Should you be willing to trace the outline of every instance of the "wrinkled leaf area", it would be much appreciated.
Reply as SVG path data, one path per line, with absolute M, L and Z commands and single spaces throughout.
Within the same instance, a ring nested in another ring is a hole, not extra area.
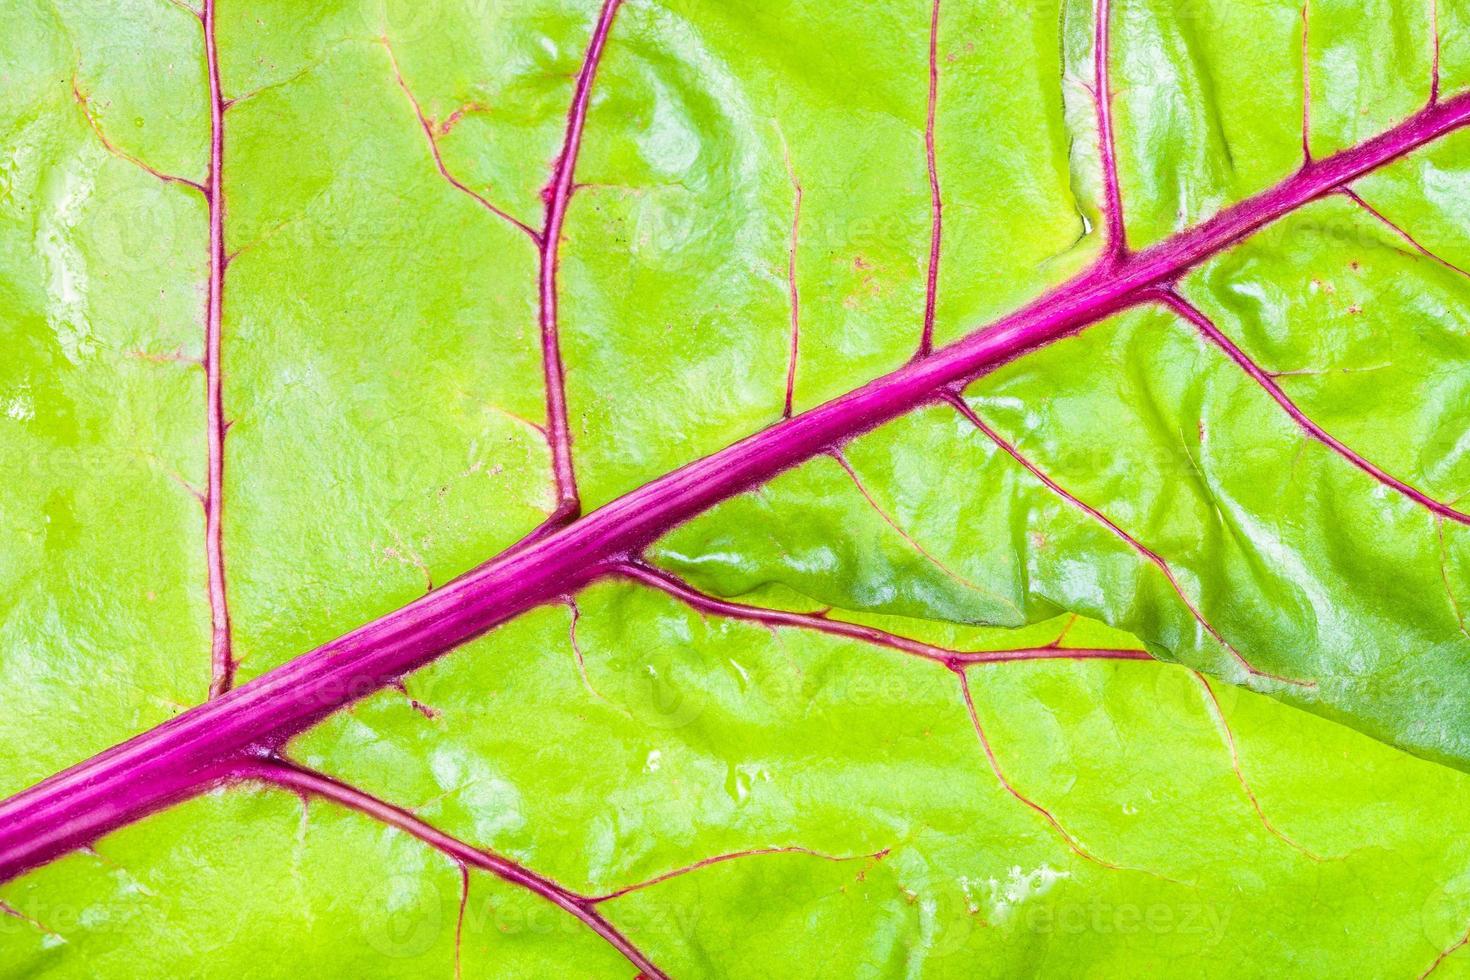
M 525 615 L 299 736 L 288 757 L 533 872 L 580 900 L 671 977 L 1279 976 L 1470 974 L 1470 755 L 1469 529 L 1426 512 L 1312 438 L 1240 366 L 1165 306 L 1128 311 L 982 378 L 964 396 L 998 441 L 946 403 L 915 411 L 673 530 L 647 556 L 709 597 L 863 624 L 951 652 L 1053 648 L 1077 655 L 955 666 L 876 643 L 704 609 L 644 583 L 612 578 Z M 570 428 L 588 510 L 688 461 L 907 362 L 924 326 L 933 215 L 926 131 L 944 206 L 933 332 L 947 343 L 1065 280 L 1102 254 L 1105 203 L 1094 113 L 1092 4 L 821 4 L 627 0 L 595 87 L 559 269 Z M 223 370 L 227 416 L 223 538 L 242 681 L 445 582 L 530 531 L 555 505 L 544 417 L 535 248 L 508 218 L 536 227 L 596 8 L 583 2 L 222 2 L 217 33 L 226 95 Z M 209 269 L 206 204 L 172 177 L 207 178 L 210 126 L 200 21 L 182 0 L 13 2 L 0 11 L 0 303 L 6 351 L 0 379 L 0 622 L 0 786 L 9 794 L 202 701 L 211 681 L 205 530 L 191 492 L 205 480 L 201 310 Z M 583 917 L 367 813 L 315 796 L 248 783 L 211 790 L 0 888 L 0 972 L 7 976 L 632 976 L 637 970 Z M 1470 137 L 1440 141 L 1285 219 L 1200 265 L 1178 287 L 1307 414 L 1365 459 L 1440 501 L 1470 492 L 1466 223 Z M 1292 174 L 1306 149 L 1319 158 L 1371 136 L 1470 79 L 1470 8 L 1455 2 L 1119 0 L 1110 7 L 1117 163 L 1130 245 L 1154 243 Z M 926 122 L 931 31 L 935 24 L 936 121 Z

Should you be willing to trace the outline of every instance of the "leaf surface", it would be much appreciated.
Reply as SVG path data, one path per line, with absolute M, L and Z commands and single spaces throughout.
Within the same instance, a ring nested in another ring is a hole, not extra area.
M 1459 2 L 1090 1 L 723 5 L 690 1 L 357 3 L 20 0 L 1 12 L 0 300 L 9 354 L 0 370 L 0 528 L 0 793 L 0 947 L 6 976 L 546 976 L 1340 975 L 1463 971 L 1470 912 L 1470 726 L 1468 358 L 1470 8 Z

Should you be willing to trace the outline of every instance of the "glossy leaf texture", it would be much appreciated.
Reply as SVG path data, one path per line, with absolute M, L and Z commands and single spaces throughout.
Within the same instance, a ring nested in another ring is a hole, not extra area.
M 19 977 L 247 976 L 632 977 L 1305 976 L 1470 975 L 1470 236 L 1470 6 L 1459 0 L 886 0 L 858 3 L 679 0 L 12 0 L 0 16 L 0 464 L 0 944 L 0 975 Z M 367 623 L 351 650 L 393 654 L 377 673 L 299 656 Z M 454 619 L 456 639 L 393 652 L 393 628 Z M 1002 352 L 932 383 L 925 371 L 992 335 Z M 1007 325 L 1036 311 L 1046 336 L 1007 347 Z M 859 402 L 905 385 L 917 394 L 864 415 Z M 1261 215 L 1211 239 L 1219 215 Z M 791 435 L 819 416 L 833 439 Z

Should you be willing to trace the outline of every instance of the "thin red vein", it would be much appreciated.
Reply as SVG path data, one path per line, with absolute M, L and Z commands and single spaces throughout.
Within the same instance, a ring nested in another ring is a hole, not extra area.
M 584 654 L 579 641 L 577 631 L 581 616 L 580 609 L 574 598 L 568 597 L 566 601 L 570 611 L 569 640 L 581 682 L 586 691 L 595 698 L 612 707 L 617 708 L 614 704 L 593 686 L 587 672 Z
M 1009 780 L 1000 765 L 997 757 L 979 719 L 967 676 L 964 671 L 956 671 L 968 716 L 993 774 L 1007 793 L 1042 817 L 1062 839 L 1068 848 L 1083 859 L 1111 870 L 1128 870 L 1098 857 L 1085 848 L 1061 823 L 1047 808 L 1019 791 Z
M 1314 686 L 1313 684 L 1258 670 L 1232 645 L 1219 632 L 1204 616 L 1191 598 L 1186 594 L 1169 564 L 1159 555 L 1123 529 L 1098 509 L 1080 499 L 1065 489 L 980 418 L 960 396 L 952 396 L 949 400 L 966 419 L 1001 449 L 1053 492 L 1100 523 L 1162 573 L 1175 593 L 1201 628 L 1226 650 L 1239 665 L 1251 675 L 1297 686 Z
M 1431 84 L 1429 102 L 1432 106 L 1439 101 L 1441 81 L 1441 68 L 1442 40 L 1440 29 L 1438 0 L 1430 0 L 1431 13 L 1432 45 Z
M 596 900 L 578 894 L 512 861 L 488 851 L 473 847 L 438 829 L 407 811 L 329 777 L 284 763 L 262 760 L 251 760 L 232 767 L 235 778 L 258 781 L 288 789 L 303 795 L 326 799 L 407 833 L 451 858 L 462 867 L 473 866 L 523 888 L 561 908 L 579 920 L 651 978 L 666 978 L 664 974 L 626 937 L 595 910 Z
M 1424 246 L 1406 230 L 1371 205 L 1352 189 L 1345 187 L 1340 191 L 1374 218 L 1387 227 L 1421 254 L 1457 274 L 1470 279 L 1470 272 L 1450 262 Z
M 937 166 L 936 137 L 936 123 L 939 77 L 938 52 L 941 0 L 933 0 L 929 36 L 929 75 L 925 135 L 925 145 L 931 204 L 931 231 L 926 283 L 924 315 L 919 355 L 927 356 L 933 348 L 942 234 L 942 198 Z
M 1440 553 L 1440 569 L 1447 597 L 1460 631 L 1466 638 L 1470 640 L 1470 630 L 1467 626 L 1465 617 L 1450 576 L 1448 566 L 1449 562 L 1447 543 L 1445 539 L 1443 521 L 1436 519 L 1436 529 Z
M 65 939 L 61 935 L 34 918 L 18 910 L 7 903 L 0 901 L 0 913 L 25 923 L 43 934 L 61 939 Z
M 380 41 L 387 52 L 394 72 L 396 83 L 408 101 L 414 112 L 427 141 L 435 166 L 440 174 L 452 187 L 468 196 L 488 211 L 530 237 L 540 247 L 540 237 L 537 231 L 493 203 L 480 193 L 465 184 L 449 170 L 443 159 L 433 121 L 426 115 L 403 74 L 392 45 L 384 36 Z
M 1428 968 L 1419 975 L 1419 980 L 1424 980 L 1432 974 L 1451 956 L 1461 949 L 1470 944 L 1470 928 L 1454 943 L 1442 951 Z
M 1230 725 L 1212 687 L 1204 676 L 1197 672 L 1190 671 L 1202 689 L 1206 704 L 1226 743 L 1231 759 L 1231 765 L 1238 783 L 1251 805 L 1263 827 L 1272 835 L 1314 862 L 1319 862 L 1324 859 L 1304 847 L 1274 826 L 1267 816 L 1243 771 L 1236 742 Z
M 1309 164 L 1313 161 L 1310 146 L 1310 124 L 1312 95 L 1310 73 L 1310 35 L 1309 4 L 1304 3 L 1301 10 L 1302 29 L 1301 52 L 1302 85 L 1303 99 L 1301 137 L 1301 144 L 1304 163 Z
M 469 865 L 464 863 L 459 863 L 460 879 L 460 897 L 455 926 L 454 973 L 456 980 L 460 980 L 462 976 L 462 958 L 464 926 L 469 899 L 471 882 L 470 878 Z
M 224 137 L 224 114 L 228 104 L 222 90 L 216 39 L 216 0 L 205 0 L 202 19 L 206 54 L 211 120 L 210 172 L 207 186 L 210 262 L 204 353 L 204 367 L 206 391 L 207 481 L 204 502 L 206 533 L 207 582 L 211 615 L 211 699 L 220 696 L 233 686 L 237 662 L 234 655 L 227 597 L 222 529 L 224 446 L 228 424 L 224 419 L 221 361 L 222 309 L 226 263 L 224 232 L 225 203 L 222 176 Z
M 1062 648 L 1058 645 L 991 651 L 963 651 L 926 643 L 872 627 L 831 619 L 824 615 L 771 609 L 727 601 L 697 590 L 675 576 L 640 561 L 615 565 L 615 573 L 659 590 L 679 600 L 699 612 L 757 623 L 769 628 L 786 627 L 811 630 L 887 648 L 941 664 L 952 669 L 979 664 L 1042 660 L 1153 660 L 1145 651 L 1087 648 Z
M 413 697 L 404 681 L 400 679 L 392 683 L 391 687 L 402 695 L 412 709 L 427 720 L 434 721 L 442 717 L 442 712 L 435 708 Z
M 629 894 L 711 866 L 742 858 L 771 855 L 803 855 L 833 862 L 844 862 L 860 860 L 882 860 L 889 853 L 888 849 L 861 855 L 832 855 L 801 846 L 779 846 L 741 850 L 723 854 L 701 860 L 689 865 L 668 871 L 651 878 L 590 899 L 591 903 L 600 903 L 613 900 Z
M 797 272 L 803 188 L 795 172 L 788 149 L 785 156 L 785 162 L 794 197 L 792 223 L 788 247 L 787 279 L 789 316 L 789 345 L 784 397 L 783 418 L 791 418 L 793 411 L 794 395 L 800 348 L 800 301 Z
M 1194 326 L 1209 340 L 1219 347 L 1271 396 L 1304 432 L 1377 481 L 1436 514 L 1462 524 L 1470 525 L 1470 517 L 1427 495 L 1387 473 L 1348 447 L 1317 424 L 1292 401 L 1270 375 L 1253 361 L 1204 314 L 1177 294 L 1167 291 L 1160 294 L 1164 303 Z
M 876 500 L 840 450 L 835 450 L 831 454 L 845 472 L 861 495 L 875 513 L 910 545 L 919 555 L 953 581 L 967 589 L 1000 601 L 1014 609 L 1014 604 L 1003 598 L 997 596 L 956 572 L 931 553 L 900 525 Z
M 89 127 L 107 152 L 113 156 L 137 167 L 160 181 L 176 184 L 190 188 L 202 194 L 207 194 L 205 186 L 198 181 L 160 171 L 111 142 L 92 113 L 88 99 L 80 90 L 76 78 L 71 79 L 72 95 Z
M 559 522 L 571 521 L 581 513 L 571 449 L 571 439 L 565 389 L 565 370 L 560 347 L 559 328 L 558 265 L 565 218 L 574 189 L 574 175 L 591 98 L 592 88 L 620 0 L 605 0 L 579 73 L 566 127 L 563 147 L 554 168 L 552 179 L 545 191 L 545 220 L 540 242 L 539 311 L 549 439 L 558 494 L 558 508 L 549 520 Z
M 1105 193 L 1104 207 L 1107 237 L 1108 253 L 1115 262 L 1127 251 L 1126 230 L 1116 156 L 1116 144 L 1113 124 L 1110 61 L 1110 34 L 1111 0 L 1094 0 L 1094 100 L 1096 109 L 1100 157 L 1102 167 Z
M 221 348 L 223 287 L 226 264 L 223 227 L 225 207 L 222 180 L 223 142 L 223 116 L 230 102 L 223 96 L 215 37 L 215 0 L 205 0 L 202 14 L 184 6 L 201 24 L 206 58 L 210 114 L 210 158 L 207 182 L 203 183 L 159 171 L 112 143 L 101 130 L 74 78 L 71 92 L 88 124 L 107 151 L 163 181 L 188 187 L 205 195 L 209 221 L 209 277 L 206 302 L 203 366 L 205 380 L 207 476 L 204 493 L 190 489 L 200 500 L 204 510 L 207 589 L 211 622 L 211 678 L 208 693 L 214 699 L 232 688 L 236 669 L 227 599 L 222 534 L 224 443 L 228 424 L 224 418 L 222 393 Z
M 580 609 L 574 598 L 568 598 L 567 603 L 570 612 L 569 633 L 569 640 L 582 684 L 590 693 L 594 693 L 587 676 L 584 657 L 577 636 L 577 628 L 580 618 Z
M 881 377 L 653 480 L 568 526 L 545 534 L 532 544 L 508 550 L 439 589 L 63 772 L 0 803 L 0 881 L 7 880 L 200 790 L 211 781 L 213 767 L 241 752 L 271 747 L 520 613 L 568 594 L 610 561 L 636 554 L 669 529 L 859 434 L 936 399 L 1004 363 L 1076 333 L 1099 319 L 1153 299 L 1152 291 L 1281 217 L 1470 122 L 1470 92 L 1442 100 L 1359 146 L 1305 166 L 1277 185 L 1112 266 L 1092 268 L 996 322 Z

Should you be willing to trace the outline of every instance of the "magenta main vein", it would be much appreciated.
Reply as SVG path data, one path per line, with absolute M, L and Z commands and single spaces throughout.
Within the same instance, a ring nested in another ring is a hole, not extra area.
M 206 392 L 207 460 L 207 483 L 204 495 L 208 589 L 211 617 L 211 698 L 221 696 L 233 686 L 236 667 L 226 592 L 222 529 L 224 446 L 227 429 L 223 408 L 221 362 L 222 308 L 226 262 L 224 235 L 225 204 L 222 177 L 225 110 L 228 104 L 222 92 L 216 37 L 216 0 L 204 0 L 202 18 L 208 77 L 211 120 L 210 168 L 206 187 L 209 217 L 210 271 L 204 357 Z
M 563 226 L 574 187 L 574 175 L 594 81 L 612 24 L 622 0 L 605 0 L 580 71 L 568 117 L 564 143 L 548 187 L 542 192 L 545 199 L 545 220 L 539 243 L 539 310 L 549 438 L 559 503 L 547 527 L 577 518 L 581 511 L 571 450 L 571 439 L 565 390 L 565 371 L 560 348 L 557 275 Z
M 526 546 L 513 548 L 447 585 L 0 803 L 0 881 L 7 880 L 195 792 L 210 781 L 212 769 L 244 752 L 274 748 L 298 732 L 527 609 L 555 599 L 604 573 L 678 524 L 886 421 L 929 403 L 997 366 L 1075 333 L 1109 314 L 1149 301 L 1156 289 L 1280 217 L 1470 122 L 1470 92 L 1425 108 L 1394 128 L 1354 148 L 1307 164 L 1278 185 L 1162 242 L 1086 272 L 997 322 L 873 381 L 670 472 Z

